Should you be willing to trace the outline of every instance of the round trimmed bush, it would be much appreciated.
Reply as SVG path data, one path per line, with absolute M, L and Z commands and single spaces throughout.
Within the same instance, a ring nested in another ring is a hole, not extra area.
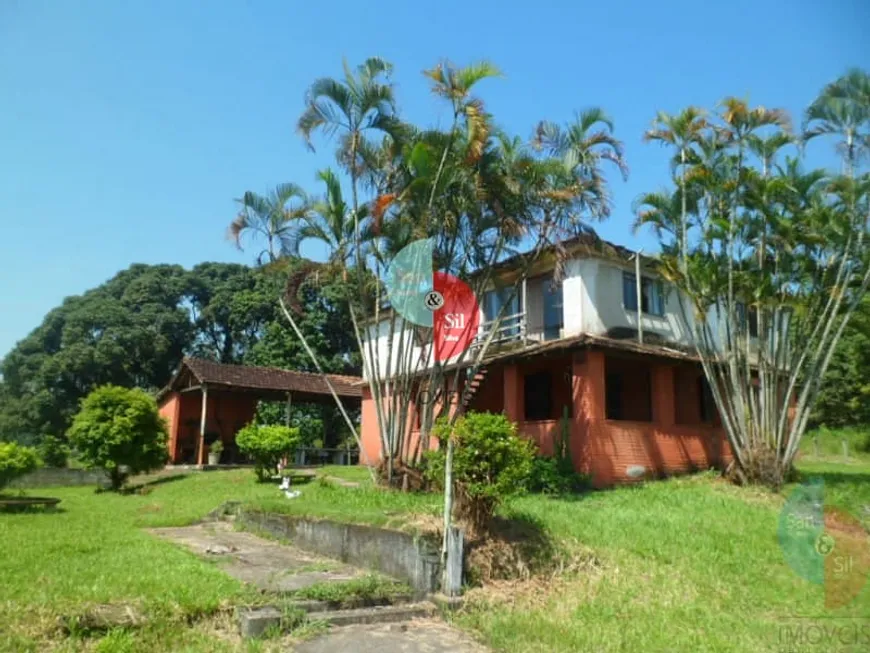
M 35 449 L 10 442 L 0 442 L 0 490 L 6 487 L 10 482 L 35 470 L 40 464 L 40 460 Z
M 83 463 L 90 468 L 102 468 L 108 472 L 112 489 L 117 490 L 123 486 L 128 474 L 146 472 L 162 467 L 168 458 L 167 445 L 168 435 L 165 420 L 161 417 L 155 400 L 142 389 L 131 389 L 110 385 L 95 389 L 82 402 L 80 411 L 75 417 L 68 434 L 70 442 L 76 449 Z
M 455 509 L 458 517 L 469 520 L 475 527 L 485 527 L 504 498 L 525 492 L 531 474 L 535 453 L 535 445 L 518 434 L 516 425 L 502 414 L 471 412 L 457 419 L 453 428 L 454 447 L 453 474 L 456 491 Z M 427 477 L 437 487 L 443 489 L 446 457 L 445 446 L 427 454 Z M 445 420 L 438 420 L 432 432 L 444 445 L 450 436 L 450 424 Z
M 255 464 L 255 472 L 259 480 L 264 481 L 278 474 L 278 464 L 283 458 L 292 456 L 299 443 L 299 429 L 290 427 L 277 425 L 259 425 L 251 424 L 240 430 L 236 436 L 236 443 L 240 451 Z

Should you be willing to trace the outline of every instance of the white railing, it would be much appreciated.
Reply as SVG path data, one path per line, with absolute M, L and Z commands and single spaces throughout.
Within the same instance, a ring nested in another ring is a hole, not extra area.
M 520 312 L 503 318 L 481 323 L 478 328 L 478 333 L 471 345 L 471 348 L 482 347 L 492 333 L 491 345 L 509 342 L 524 342 L 528 339 L 526 312 Z

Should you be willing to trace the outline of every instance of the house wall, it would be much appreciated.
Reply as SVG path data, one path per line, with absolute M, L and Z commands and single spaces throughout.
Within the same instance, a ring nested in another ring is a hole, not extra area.
M 235 460 L 238 454 L 235 442 L 235 436 L 238 431 L 253 420 L 256 411 L 257 399 L 253 396 L 242 395 L 237 393 L 222 393 L 218 391 L 210 390 L 208 396 L 206 433 L 217 433 L 225 446 L 221 459 L 223 463 Z M 161 414 L 170 410 L 170 404 L 174 404 L 175 416 L 170 441 L 170 458 L 173 463 L 196 463 L 196 449 L 199 437 L 202 405 L 202 394 L 198 392 L 174 393 L 174 399 L 168 400 L 161 404 Z
M 680 414 L 685 423 L 677 423 L 678 405 L 697 400 L 697 394 L 681 385 L 681 378 L 694 378 L 679 364 L 642 357 L 632 359 L 610 358 L 610 367 L 630 372 L 646 368 L 649 374 L 651 417 L 649 421 L 607 419 L 605 411 L 608 358 L 603 351 L 588 350 L 556 358 L 508 364 L 490 369 L 470 408 L 477 410 L 501 410 L 518 425 L 519 432 L 535 441 L 543 455 L 552 455 L 562 427 L 560 419 L 529 421 L 524 419 L 524 379 L 526 374 L 544 369 L 552 370 L 554 405 L 566 400 L 573 406 L 569 424 L 569 450 L 576 470 L 592 476 L 593 484 L 598 487 L 636 481 L 628 472 L 632 466 L 644 467 L 644 479 L 723 466 L 730 460 L 730 452 L 722 429 L 714 423 L 699 423 L 699 413 L 685 410 Z M 364 394 L 362 418 L 363 450 L 371 460 L 380 460 L 380 449 L 374 405 L 369 396 Z M 641 392 L 629 385 L 625 400 L 636 400 Z M 559 381 L 570 367 L 570 380 L 561 391 Z

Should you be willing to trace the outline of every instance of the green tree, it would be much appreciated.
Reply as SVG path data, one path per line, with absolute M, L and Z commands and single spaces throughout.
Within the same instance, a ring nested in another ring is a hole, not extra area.
M 854 89 L 853 79 L 832 83 L 807 112 L 808 139 L 822 133 L 841 133 L 849 147 L 843 148 L 846 177 L 821 171 L 803 172 L 796 157 L 776 161 L 782 149 L 792 143 L 787 116 L 781 111 L 751 106 L 738 98 L 726 98 L 692 147 L 680 183 L 685 192 L 687 218 L 677 211 L 678 193 L 647 194 L 636 202 L 639 225 L 651 225 L 663 241 L 659 270 L 675 285 L 688 331 L 692 335 L 735 458 L 734 477 L 779 487 L 786 479 L 837 344 L 870 284 L 870 176 L 857 174 L 859 134 L 868 117 L 858 105 L 847 109 L 828 97 L 830 89 Z M 859 95 L 849 90 L 850 103 Z
M 295 449 L 299 442 L 299 429 L 277 425 L 251 425 L 245 427 L 238 432 L 236 440 L 240 451 L 250 459 L 254 461 L 256 474 L 259 480 L 265 481 L 278 473 L 278 465 L 282 459 L 292 457 Z
M 0 442 L 0 492 L 4 489 L 10 482 L 35 470 L 40 465 L 40 460 L 36 451 L 32 448 L 13 443 Z
M 84 399 L 68 433 L 69 440 L 78 453 L 80 458 L 88 467 L 104 469 L 109 473 L 112 489 L 119 490 L 130 473 L 146 472 L 161 467 L 167 460 L 167 428 L 164 420 L 159 414 L 155 400 L 139 388 L 130 389 L 107 385 L 96 389 Z
M 258 253 L 256 259 L 259 264 L 275 261 L 282 255 L 288 253 L 292 248 L 292 234 L 295 220 L 305 215 L 308 210 L 308 199 L 303 189 L 295 184 L 286 183 L 279 185 L 265 196 L 249 191 L 235 201 L 241 205 L 239 213 L 229 226 L 228 233 L 229 238 L 234 241 L 238 248 L 242 250 L 242 239 L 265 240 L 265 248 Z

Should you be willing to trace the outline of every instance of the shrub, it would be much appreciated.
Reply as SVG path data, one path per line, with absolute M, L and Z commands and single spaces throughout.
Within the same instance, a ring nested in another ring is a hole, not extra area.
M 224 443 L 219 439 L 210 444 L 208 449 L 210 454 L 220 455 L 224 449 Z
M 8 443 L 0 442 L 0 491 L 12 481 L 35 470 L 41 462 L 35 449 L 10 442 Z
M 267 480 L 272 476 L 278 474 L 278 464 L 282 458 L 291 456 L 299 442 L 299 429 L 283 426 L 273 425 L 269 426 L 251 424 L 240 430 L 236 437 L 237 446 L 241 452 L 254 462 L 256 476 L 262 481 Z
M 529 483 L 529 490 L 536 493 L 551 494 L 561 494 L 584 491 L 591 485 L 589 476 L 577 472 L 569 458 L 562 457 L 536 456 L 533 462 Z
M 471 412 L 457 419 L 453 429 L 454 447 L 453 471 L 456 494 L 455 509 L 458 517 L 469 520 L 475 527 L 483 527 L 491 518 L 500 502 L 509 496 L 521 493 L 526 489 L 534 459 L 534 444 L 518 435 L 516 425 L 501 414 Z M 443 488 L 446 453 L 443 445 L 440 450 L 427 453 L 427 477 L 438 487 Z M 444 446 L 450 436 L 450 425 L 443 419 L 437 422 L 432 431 Z
M 116 386 L 104 386 L 94 390 L 82 402 L 80 411 L 74 418 L 68 434 L 70 442 L 76 449 L 82 461 L 88 468 L 104 468 L 109 474 L 112 490 L 121 489 L 129 473 L 145 472 L 161 467 L 167 459 L 167 431 L 165 422 L 160 415 L 155 400 L 141 389 L 128 389 Z
M 59 468 L 63 468 L 67 466 L 70 450 L 65 441 L 59 438 L 52 436 L 44 436 L 37 448 L 38 453 L 45 466 Z

